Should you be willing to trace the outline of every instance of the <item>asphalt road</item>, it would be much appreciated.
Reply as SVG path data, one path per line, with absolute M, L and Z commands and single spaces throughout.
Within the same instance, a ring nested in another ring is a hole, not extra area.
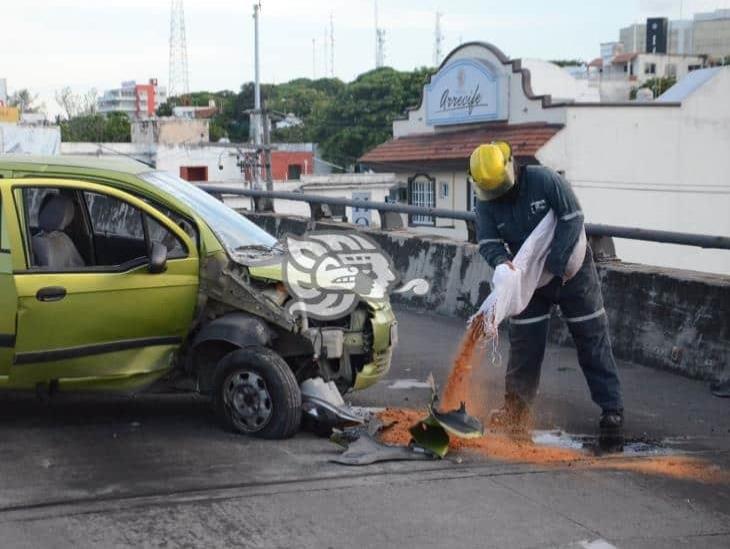
M 0 547 L 336 547 L 593 547 L 730 547 L 730 485 L 726 482 L 702 482 L 637 472 L 501 461 L 464 452 L 458 460 L 385 463 L 355 469 L 327 462 L 339 450 L 329 442 L 304 433 L 288 441 L 261 441 L 220 431 L 206 401 L 190 396 L 92 397 L 60 396 L 47 405 L 28 395 L 0 395 Z M 672 450 L 705 459 L 719 470 L 730 470 L 730 400 L 712 397 L 705 384 L 623 362 L 620 366 L 626 394 L 628 434 L 657 440 Z M 425 403 L 429 390 L 390 388 L 398 379 L 422 382 L 431 371 L 442 384 L 463 329 L 462 321 L 400 310 L 400 342 L 388 380 L 352 398 L 357 405 L 415 407 Z M 560 428 L 573 433 L 594 433 L 598 412 L 591 403 L 571 349 L 551 348 L 548 352 L 537 410 L 538 428 Z M 503 368 L 489 364 L 480 371 L 490 406 L 499 404 Z

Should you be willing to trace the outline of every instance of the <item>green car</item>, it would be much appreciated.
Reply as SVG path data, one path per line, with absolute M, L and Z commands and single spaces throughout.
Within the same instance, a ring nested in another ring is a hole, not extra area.
M 138 391 L 152 387 L 190 390 L 209 395 L 224 425 L 235 431 L 270 438 L 290 437 L 298 428 L 301 415 L 300 382 L 313 376 L 335 381 L 341 391 L 365 388 L 380 379 L 389 369 L 396 324 L 389 302 L 363 302 L 340 318 L 314 321 L 290 314 L 286 306 L 289 299 L 276 258 L 285 254 L 274 237 L 193 184 L 130 159 L 0 156 L 0 388 L 36 391 L 44 397 L 56 391 Z

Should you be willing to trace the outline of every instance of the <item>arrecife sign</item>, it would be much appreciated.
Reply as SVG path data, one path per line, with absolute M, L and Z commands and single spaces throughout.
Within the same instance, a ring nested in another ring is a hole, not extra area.
M 494 120 L 498 118 L 500 110 L 498 80 L 485 64 L 475 60 L 463 59 L 450 63 L 434 76 L 425 89 L 426 121 L 428 125 L 439 125 L 458 124 Z

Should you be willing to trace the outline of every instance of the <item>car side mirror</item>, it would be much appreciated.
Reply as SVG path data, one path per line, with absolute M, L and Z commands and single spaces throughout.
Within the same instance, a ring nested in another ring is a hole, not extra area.
M 149 258 L 148 271 L 152 274 L 158 274 L 164 272 L 166 269 L 167 255 L 168 251 L 165 245 L 158 242 L 153 242 L 150 251 Z

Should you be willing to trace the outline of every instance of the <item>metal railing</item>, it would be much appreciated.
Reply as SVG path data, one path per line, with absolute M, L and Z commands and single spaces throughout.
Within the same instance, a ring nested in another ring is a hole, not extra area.
M 254 202 L 254 211 L 265 211 L 261 206 L 263 199 L 280 199 L 309 203 L 311 218 L 316 221 L 331 218 L 331 206 L 347 206 L 378 211 L 381 217 L 381 229 L 387 230 L 404 226 L 386 214 L 390 212 L 400 214 L 417 215 L 465 221 L 467 228 L 469 242 L 476 242 L 475 213 L 467 211 L 460 211 L 437 208 L 431 208 L 400 204 L 359 200 L 296 192 L 268 191 L 239 188 L 226 185 L 206 184 L 199 184 L 199 188 L 217 196 L 229 195 L 251 197 Z M 596 239 L 607 238 L 619 238 L 699 247 L 710 249 L 721 249 L 730 250 L 730 237 L 687 233 L 586 223 L 586 234 Z M 613 248 L 612 243 L 608 243 L 609 247 Z

